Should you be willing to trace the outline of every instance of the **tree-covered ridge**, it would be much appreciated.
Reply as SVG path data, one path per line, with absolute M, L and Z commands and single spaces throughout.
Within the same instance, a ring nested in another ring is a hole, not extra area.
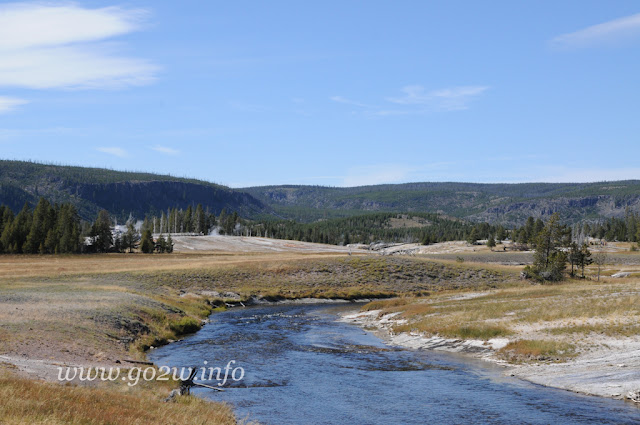
M 343 188 L 315 186 L 276 186 L 252 187 L 243 189 L 274 209 L 280 215 L 302 221 L 313 221 L 318 219 L 348 216 L 358 212 L 384 211 L 389 212 L 438 212 L 475 221 L 487 221 L 511 225 L 522 224 L 529 215 L 547 218 L 557 211 L 564 221 L 577 222 L 584 219 L 593 219 L 623 215 L 626 206 L 640 211 L 640 181 L 630 180 L 617 182 L 583 183 L 529 183 L 507 184 L 445 183 L 414 183 Z
M 190 205 L 201 203 L 212 212 L 218 213 L 225 208 L 237 211 L 246 217 L 269 214 L 271 210 L 248 194 L 204 181 L 147 173 L 134 173 L 92 168 L 50 165 L 19 161 L 0 161 L 0 203 L 5 204 L 15 211 L 19 210 L 26 201 L 36 205 L 40 197 L 45 197 L 50 203 L 72 203 L 82 218 L 91 222 L 95 218 L 100 210 L 104 209 L 120 221 L 125 221 L 130 214 L 142 218 L 147 214 L 157 214 L 175 205 L 185 209 Z
M 47 164 L 27 161 L 0 160 L 0 183 L 18 183 L 24 187 L 37 184 L 44 178 L 51 178 L 55 181 L 62 181 L 72 183 L 80 183 L 101 184 L 127 182 L 173 181 L 205 185 L 231 191 L 228 187 L 202 180 L 146 172 L 126 171 L 119 171 L 102 168 Z
M 335 187 L 303 185 L 260 186 L 243 188 L 247 192 L 258 195 L 266 196 L 265 194 L 279 194 L 274 199 L 282 199 L 294 193 L 296 197 L 318 197 L 318 195 L 327 194 L 330 198 L 340 199 L 346 196 L 364 197 L 370 199 L 372 193 L 378 194 L 373 198 L 384 199 L 390 196 L 388 192 L 403 191 L 419 193 L 423 192 L 428 193 L 438 192 L 443 193 L 465 193 L 471 195 L 484 194 L 498 196 L 506 196 L 518 200 L 543 197 L 572 196 L 586 196 L 610 194 L 615 195 L 632 195 L 640 193 L 640 180 L 626 180 L 624 181 L 584 183 L 475 183 L 453 182 L 424 182 L 393 184 L 386 184 L 352 187 Z
M 124 221 L 131 214 L 137 217 L 160 214 L 170 208 L 176 207 L 183 210 L 200 204 L 211 213 L 218 215 L 222 210 L 235 211 L 243 218 L 264 220 L 275 217 L 309 223 L 320 220 L 358 216 L 376 212 L 419 213 L 438 213 L 475 222 L 487 222 L 512 227 L 522 225 L 529 216 L 545 219 L 558 212 L 562 222 L 577 223 L 586 219 L 593 222 L 608 217 L 623 218 L 627 209 L 640 213 L 640 181 L 634 180 L 615 182 L 585 183 L 557 183 L 485 184 L 448 182 L 392 184 L 346 188 L 313 186 L 265 186 L 236 190 L 204 181 L 149 173 L 115 171 L 96 168 L 51 165 L 20 161 L 0 161 L 0 202 L 17 211 L 28 201 L 34 206 L 42 195 L 51 203 L 72 203 L 82 218 L 92 221 L 101 209 L 105 209 L 119 221 Z

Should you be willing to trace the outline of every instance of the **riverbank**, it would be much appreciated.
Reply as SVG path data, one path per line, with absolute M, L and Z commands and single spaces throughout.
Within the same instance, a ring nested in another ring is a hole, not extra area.
M 1 256 L 0 264 L 0 373 L 7 374 L 11 386 L 16 388 L 40 380 L 57 382 L 58 367 L 112 367 L 129 368 L 136 364 L 127 361 L 145 361 L 148 350 L 177 340 L 200 329 L 212 312 L 245 302 L 310 302 L 308 299 L 341 302 L 399 296 L 418 296 L 443 289 L 487 288 L 517 283 L 517 274 L 510 270 L 444 263 L 421 259 L 356 255 L 339 252 L 258 252 L 248 253 L 228 252 L 177 254 L 167 255 L 117 254 L 73 256 Z M 162 386 L 158 391 L 140 386 L 125 390 L 140 398 L 139 403 L 156 402 L 167 395 L 171 388 Z M 62 386 L 43 384 L 52 397 L 66 398 L 70 394 Z M 106 406 L 113 397 L 113 388 L 92 384 L 99 393 L 102 389 Z M 1 411 L 0 422 L 21 423 L 15 421 L 8 411 Z M 19 396 L 17 391 L 6 394 L 8 404 Z M 85 423 L 109 423 L 91 419 Z M 214 403 L 212 409 L 225 410 Z M 37 402 L 24 399 L 25 404 Z
M 343 315 L 342 320 L 355 324 L 375 333 L 391 345 L 415 349 L 438 350 L 463 353 L 505 366 L 505 374 L 518 377 L 534 383 L 584 394 L 621 399 L 636 398 L 640 387 L 640 336 L 638 332 L 638 303 L 639 283 L 595 283 L 573 282 L 565 285 L 549 287 L 536 286 L 488 291 L 471 291 L 463 293 L 437 294 L 429 298 L 376 301 L 364 306 L 360 312 Z

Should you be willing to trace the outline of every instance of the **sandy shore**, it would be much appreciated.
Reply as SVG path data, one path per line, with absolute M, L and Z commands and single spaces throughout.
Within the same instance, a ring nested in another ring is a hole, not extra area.
M 508 344 L 509 338 L 497 338 L 486 341 L 451 339 L 424 336 L 416 333 L 393 333 L 392 326 L 406 322 L 396 317 L 401 313 L 393 313 L 380 316 L 381 310 L 370 311 L 342 314 L 341 321 L 351 323 L 373 332 L 384 340 L 387 344 L 406 348 L 434 350 L 463 353 L 504 366 L 504 374 L 517 377 L 538 384 L 584 394 L 621 399 L 630 399 L 640 391 L 640 338 L 629 338 L 621 339 L 607 338 L 588 352 L 582 353 L 576 358 L 564 363 L 509 364 L 497 356 L 497 351 Z

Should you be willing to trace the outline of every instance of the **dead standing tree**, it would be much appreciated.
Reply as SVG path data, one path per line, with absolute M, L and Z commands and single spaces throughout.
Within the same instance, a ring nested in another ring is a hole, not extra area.
M 600 281 L 600 277 L 602 266 L 606 263 L 608 258 L 606 252 L 597 252 L 593 257 L 594 264 L 595 263 L 598 267 L 598 281 Z

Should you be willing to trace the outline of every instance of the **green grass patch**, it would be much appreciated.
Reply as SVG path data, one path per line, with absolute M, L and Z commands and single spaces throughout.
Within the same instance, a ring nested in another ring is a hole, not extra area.
M 202 322 L 196 319 L 191 317 L 185 316 L 178 320 L 171 322 L 169 326 L 176 336 L 180 336 L 197 332 L 202 326 Z

